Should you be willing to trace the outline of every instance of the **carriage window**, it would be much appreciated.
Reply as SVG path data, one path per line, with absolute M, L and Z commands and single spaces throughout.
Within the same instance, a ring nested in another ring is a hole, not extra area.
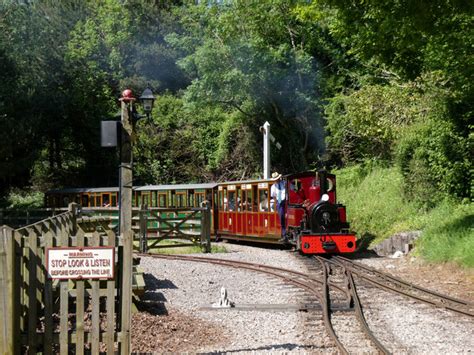
M 195 206 L 198 207 L 200 207 L 202 204 L 204 200 L 204 193 L 197 193 L 195 194 L 196 196 L 196 202 Z
M 110 207 L 110 194 L 103 194 L 102 198 L 103 206 L 104 207 Z
M 96 194 L 95 199 L 95 205 L 96 207 L 100 207 L 101 205 L 101 198 L 100 194 Z
M 238 187 L 237 188 L 237 192 L 236 209 L 238 211 L 242 211 L 242 191 L 240 186 Z
M 262 189 L 264 190 L 259 190 L 259 211 L 264 212 L 268 211 L 269 210 L 268 191 L 267 189 Z
M 252 211 L 253 204 L 252 191 L 253 190 L 246 190 L 244 193 L 244 199 L 243 204 L 244 210 L 248 211 Z
M 235 211 L 236 207 L 236 195 L 235 191 L 229 191 L 228 196 L 228 207 L 229 211 Z
M 82 207 L 88 207 L 89 205 L 89 199 L 87 195 L 82 195 L 81 203 Z
M 228 211 L 228 206 L 229 208 L 228 203 L 227 190 L 225 187 L 223 190 L 223 209 L 224 211 Z
M 218 206 L 219 210 L 222 210 L 223 212 L 224 208 L 223 193 L 223 191 L 218 191 Z
M 189 191 L 188 200 L 188 207 L 194 207 L 194 199 L 195 201 L 194 195 L 195 197 L 194 191 L 189 190 L 191 191 Z
M 116 207 L 117 205 L 117 194 L 113 193 L 111 197 L 111 205 L 112 207 Z
M 167 203 L 166 202 L 167 198 L 166 194 L 159 194 L 158 197 L 159 195 L 158 202 L 158 206 L 161 207 L 167 207 Z
M 186 205 L 186 201 L 185 194 L 183 193 L 177 193 L 175 196 L 175 207 L 184 207 Z
M 212 190 L 207 190 L 206 192 L 206 196 L 205 201 L 207 201 L 209 207 L 213 206 L 213 194 Z
M 149 197 L 148 193 L 145 193 L 142 197 L 141 205 L 139 206 L 146 206 L 144 205 L 148 206 L 149 204 Z
M 152 194 L 151 207 L 157 207 L 157 193 L 156 191 L 152 191 L 151 194 Z

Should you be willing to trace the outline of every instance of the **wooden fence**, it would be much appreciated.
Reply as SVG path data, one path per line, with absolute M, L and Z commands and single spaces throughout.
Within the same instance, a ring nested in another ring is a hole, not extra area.
M 118 256 L 131 255 L 131 246 L 122 246 L 123 238 L 117 237 L 110 228 L 110 219 L 100 218 L 79 219 L 72 204 L 70 210 L 61 214 L 16 230 L 6 226 L 1 227 L 0 242 L 0 315 L 0 354 L 37 353 L 83 354 L 85 352 L 95 354 L 106 351 L 109 355 L 117 351 L 123 354 L 130 353 L 130 328 L 131 286 L 125 286 L 131 284 L 131 262 L 119 262 L 115 268 L 115 278 L 108 280 L 53 280 L 48 277 L 46 269 L 46 252 L 48 247 L 112 246 Z

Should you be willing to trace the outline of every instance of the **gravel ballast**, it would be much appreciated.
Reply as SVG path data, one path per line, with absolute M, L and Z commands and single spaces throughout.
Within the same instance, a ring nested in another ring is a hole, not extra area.
M 280 280 L 259 273 L 209 264 L 141 257 L 141 266 L 146 275 L 147 289 L 140 307 L 141 311 L 132 318 L 132 351 L 164 353 L 162 352 L 179 352 L 204 353 L 215 352 L 250 353 L 338 353 L 324 329 L 321 312 L 263 311 L 213 310 L 208 307 L 219 301 L 222 286 L 226 288 L 229 300 L 237 305 L 252 304 L 294 304 L 304 302 L 305 292 L 283 284 Z M 370 299 L 361 301 L 367 303 L 366 317 L 370 326 L 390 350 L 396 353 L 467 353 L 474 350 L 472 336 L 474 329 L 472 319 L 422 305 L 379 291 L 372 296 L 365 290 Z M 306 265 L 302 258 L 291 251 L 224 243 L 227 253 L 207 254 L 202 256 L 259 263 L 298 271 L 307 272 Z M 364 340 L 359 340 L 354 334 L 354 342 L 360 341 L 359 349 L 363 349 Z M 350 323 L 346 329 L 352 329 Z

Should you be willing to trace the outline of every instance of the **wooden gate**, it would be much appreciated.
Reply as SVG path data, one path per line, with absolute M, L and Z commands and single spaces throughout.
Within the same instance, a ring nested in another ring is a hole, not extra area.
M 46 269 L 46 251 L 48 247 L 113 246 L 116 255 L 124 255 L 121 238 L 117 237 L 109 227 L 110 220 L 103 218 L 78 219 L 72 204 L 69 211 L 16 230 L 3 225 L 0 236 L 0 314 L 4 317 L 0 321 L 0 354 L 36 353 L 41 352 L 45 354 L 58 353 L 64 354 L 73 353 L 77 354 L 106 352 L 112 354 L 117 351 L 128 354 L 130 350 L 130 333 L 129 329 L 130 319 L 131 287 L 127 289 L 121 287 L 123 279 L 131 278 L 131 271 L 121 262 L 116 263 L 114 280 L 53 280 L 48 277 Z
M 144 253 L 148 252 L 152 249 L 159 249 L 173 247 L 200 246 L 204 252 L 211 252 L 210 233 L 211 235 L 211 211 L 209 207 L 191 208 L 148 208 L 143 205 L 139 212 L 139 228 L 139 236 L 140 240 L 139 245 L 140 252 Z M 180 241 L 180 244 L 163 245 L 159 245 L 162 240 L 171 240 Z

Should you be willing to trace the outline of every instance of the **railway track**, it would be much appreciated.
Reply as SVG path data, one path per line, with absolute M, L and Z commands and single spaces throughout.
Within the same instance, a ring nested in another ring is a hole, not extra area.
M 427 304 L 452 311 L 466 316 L 474 317 L 474 304 L 442 294 L 436 292 L 416 285 L 369 267 L 340 256 L 335 256 L 327 261 L 335 265 L 342 266 L 352 274 L 356 275 L 376 287 L 387 291 L 402 295 Z
M 313 311 L 319 309 L 318 300 L 321 306 L 322 314 L 317 311 L 317 317 L 322 317 L 321 323 L 312 315 L 309 319 L 315 319 L 320 325 L 324 324 L 327 333 L 338 352 L 345 354 L 363 351 L 376 352 L 386 354 L 390 352 L 378 341 L 367 325 L 357 291 L 357 287 L 361 289 L 361 295 L 371 290 L 363 285 L 356 286 L 355 279 L 359 282 L 363 280 L 379 289 L 402 295 L 433 306 L 439 307 L 468 316 L 473 317 L 473 304 L 462 300 L 440 294 L 415 285 L 343 257 L 335 256 L 327 258 L 318 257 L 306 258 L 310 272 L 306 273 L 265 265 L 225 259 L 218 259 L 199 256 L 177 255 L 161 255 L 139 254 L 147 257 L 205 263 L 248 270 L 265 274 L 281 280 L 285 284 L 306 291 L 301 297 L 308 295 L 313 299 L 305 308 L 299 308 L 294 305 L 288 305 L 288 309 Z M 285 305 L 265 305 L 270 310 L 286 310 Z M 252 309 L 251 304 L 246 307 Z
M 314 275 L 266 265 L 231 260 L 183 255 L 167 255 L 145 254 L 137 254 L 140 256 L 144 256 L 163 259 L 189 261 L 193 262 L 208 263 L 263 273 L 278 278 L 284 282 L 306 291 L 313 297 L 319 300 L 323 310 L 323 319 L 328 334 L 340 353 L 348 354 L 349 352 L 334 331 L 331 321 L 331 315 L 339 310 L 341 303 L 351 303 L 356 300 L 354 304 L 359 304 L 358 300 L 357 296 L 354 296 L 355 290 L 355 285 L 351 290 L 349 286 L 350 282 L 346 284 L 332 281 L 324 273 L 320 279 Z M 388 353 L 376 339 L 366 325 L 363 329 L 366 333 L 366 338 L 371 340 L 377 350 L 382 353 Z M 355 308 L 355 313 L 357 318 L 363 317 L 361 310 L 359 305 L 359 309 Z M 333 295 L 333 302 L 328 298 L 329 294 Z M 339 312 L 344 314 L 353 312 Z M 326 266 L 322 269 L 326 270 Z
M 389 352 L 377 339 L 369 327 L 365 319 L 357 292 L 353 278 L 352 273 L 346 269 L 344 265 L 335 265 L 328 260 L 322 257 L 316 256 L 315 258 L 320 264 L 324 282 L 323 286 L 322 301 L 323 315 L 326 328 L 336 343 L 340 351 L 344 354 L 363 352 L 389 354 Z M 329 277 L 338 278 L 340 283 L 345 285 L 350 298 L 350 305 L 355 312 L 347 313 L 332 312 L 331 304 L 338 301 L 331 289 Z M 357 331 L 356 324 L 359 324 L 359 329 L 358 339 L 365 339 L 367 342 L 362 349 L 354 349 L 354 342 L 349 339 L 343 339 Z M 342 326 L 345 324 L 352 324 L 349 328 Z M 339 270 L 333 270 L 337 266 Z

